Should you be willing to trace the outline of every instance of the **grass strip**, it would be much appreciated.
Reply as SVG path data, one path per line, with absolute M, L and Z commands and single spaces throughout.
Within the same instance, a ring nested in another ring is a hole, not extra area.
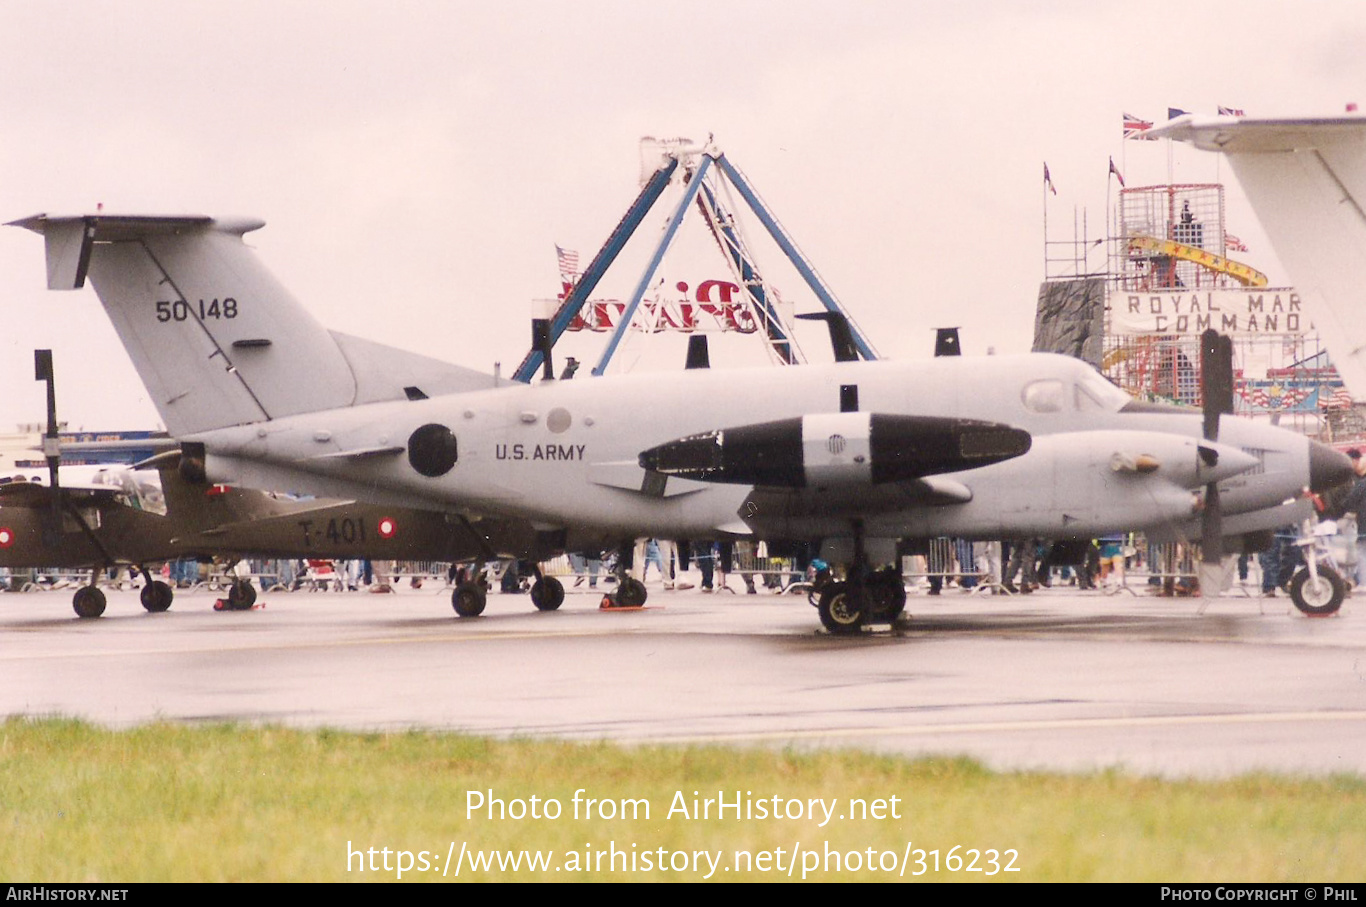
M 360 733 L 250 726 L 158 724 L 114 731 L 73 720 L 12 718 L 0 727 L 0 876 L 10 881 L 533 881 L 752 880 L 1117 881 L 1359 881 L 1366 858 L 1366 782 L 1357 777 L 1299 778 L 1253 775 L 1222 781 L 1165 781 L 1114 772 L 1075 775 L 990 771 L 969 759 L 912 759 L 841 750 L 820 752 L 493 739 L 438 732 Z

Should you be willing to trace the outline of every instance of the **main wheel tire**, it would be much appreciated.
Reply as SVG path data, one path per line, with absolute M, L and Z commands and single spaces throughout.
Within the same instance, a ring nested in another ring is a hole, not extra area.
M 148 612 L 157 613 L 166 611 L 171 605 L 174 595 L 173 591 L 167 583 L 158 580 L 150 582 L 141 590 L 140 599 L 143 606 Z
M 621 581 L 616 597 L 618 607 L 640 607 L 644 605 L 648 596 L 647 590 L 643 583 L 629 576 Z
M 822 623 L 831 633 L 838 634 L 858 633 L 865 621 L 865 610 L 859 594 L 849 582 L 836 582 L 828 585 L 821 595 L 818 605 L 818 612 Z
M 1291 581 L 1289 591 L 1295 606 L 1305 614 L 1319 616 L 1336 613 L 1340 608 L 1346 594 L 1346 584 L 1339 574 L 1331 568 L 1320 566 L 1318 570 L 1318 582 L 1315 584 L 1307 569 L 1303 568 L 1296 572 Z
M 250 610 L 256 600 L 256 592 L 249 580 L 234 580 L 228 591 L 227 601 L 230 610 Z
M 543 577 L 532 585 L 530 592 L 531 599 L 536 608 L 541 611 L 553 611 L 559 608 L 564 601 L 565 591 L 562 583 L 556 577 Z
M 77 590 L 73 597 L 73 609 L 80 618 L 98 618 L 104 613 L 106 606 L 106 598 L 103 592 L 94 586 L 84 586 Z
M 878 572 L 868 583 L 865 588 L 869 599 L 865 607 L 866 619 L 870 620 L 874 619 L 894 622 L 904 611 L 907 600 L 907 595 L 902 577 L 892 569 Z
M 467 582 L 459 585 L 452 593 L 452 606 L 459 617 L 477 617 L 484 611 L 486 603 L 486 593 L 482 585 L 472 582 Z

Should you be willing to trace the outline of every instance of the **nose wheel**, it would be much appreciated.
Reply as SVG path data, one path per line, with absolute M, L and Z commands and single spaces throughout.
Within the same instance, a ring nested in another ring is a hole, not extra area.
M 1338 573 L 1329 567 L 1319 565 L 1317 569 L 1317 577 L 1311 576 L 1308 569 L 1302 568 L 1294 574 L 1289 587 L 1290 596 L 1296 607 L 1306 615 L 1315 616 L 1324 616 L 1336 613 L 1341 607 L 1346 595 L 1346 584 Z

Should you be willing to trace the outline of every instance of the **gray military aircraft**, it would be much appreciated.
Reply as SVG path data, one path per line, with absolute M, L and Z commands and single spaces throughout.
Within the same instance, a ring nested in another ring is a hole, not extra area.
M 1135 402 L 1083 362 L 1047 354 L 898 362 L 843 361 L 789 368 L 640 374 L 514 384 L 325 330 L 266 270 L 242 239 L 262 221 L 98 214 L 67 217 L 39 215 L 14 223 L 45 236 L 49 288 L 74 289 L 90 279 L 170 432 L 196 451 L 210 480 L 257 488 L 289 487 L 325 496 L 452 511 L 469 520 L 508 519 L 534 526 L 537 550 L 592 550 L 644 535 L 683 538 L 825 539 L 827 556 L 850 563 L 850 581 L 829 586 L 819 602 L 822 621 L 834 631 L 848 631 L 897 611 L 900 582 L 866 581 L 872 563 L 892 561 L 897 539 L 928 537 L 1089 539 L 1117 529 L 1198 537 L 1208 487 L 1217 487 L 1223 535 L 1232 536 L 1283 526 L 1303 489 L 1331 487 L 1352 474 L 1346 457 L 1291 431 L 1226 417 L 1210 441 L 1200 412 Z M 644 588 L 623 579 L 618 595 L 626 603 L 643 603 Z M 648 417 L 642 401 L 678 400 L 670 414 Z M 471 611 L 482 590 L 460 589 L 454 607 Z

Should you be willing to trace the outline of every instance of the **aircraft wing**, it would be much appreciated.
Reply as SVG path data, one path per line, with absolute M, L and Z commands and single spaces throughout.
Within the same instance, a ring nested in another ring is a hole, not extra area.
M 38 507 L 51 507 L 53 491 L 49 486 L 26 482 L 0 484 L 0 506 Z M 63 484 L 60 489 L 60 493 L 76 503 L 98 503 L 113 500 L 123 492 L 122 488 L 106 485 L 78 485 L 74 486 Z

